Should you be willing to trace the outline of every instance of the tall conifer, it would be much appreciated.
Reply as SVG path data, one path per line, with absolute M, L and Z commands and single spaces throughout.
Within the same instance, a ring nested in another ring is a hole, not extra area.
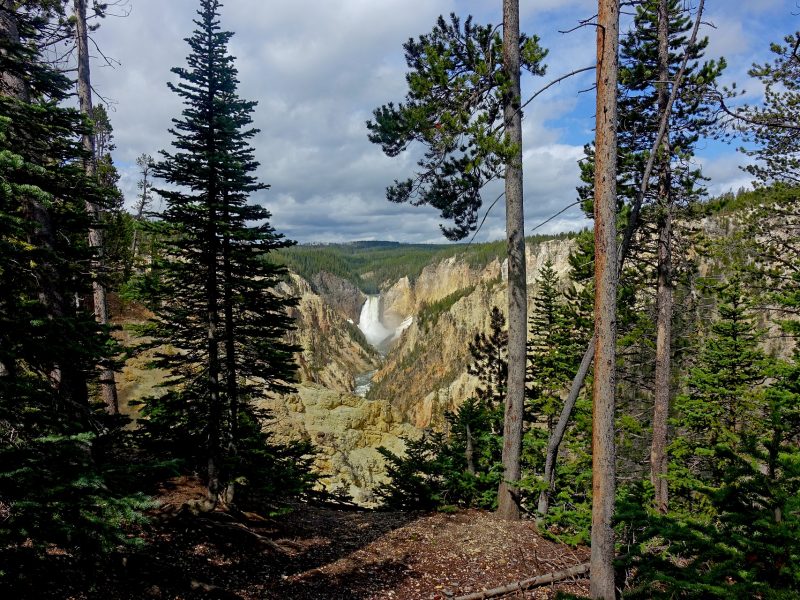
M 250 194 L 267 188 L 253 174 L 258 165 L 250 141 L 259 131 L 252 127 L 252 114 L 256 103 L 239 99 L 237 72 L 227 46 L 233 34 L 220 29 L 218 0 L 202 0 L 193 34 L 187 41 L 191 49 L 186 68 L 173 68 L 180 81 L 168 86 L 185 102 L 181 118 L 173 119 L 173 151 L 164 151 L 153 172 L 170 186 L 158 191 L 168 204 L 161 217 L 169 232 L 165 278 L 169 298 L 159 313 L 159 341 L 171 343 L 177 351 L 161 355 L 160 363 L 172 371 L 174 388 L 161 403 L 150 404 L 151 427 L 165 433 L 174 418 L 182 427 L 183 452 L 192 453 L 203 439 L 204 452 L 194 457 L 206 464 L 210 499 L 215 501 L 232 480 L 241 419 L 254 416 L 251 411 L 241 414 L 255 380 L 267 392 L 286 391 L 293 375 L 292 348 L 281 340 L 291 326 L 286 310 L 294 301 L 276 294 L 273 288 L 284 271 L 265 261 L 267 251 L 291 245 L 268 224 L 269 212 L 262 207 L 246 203 Z

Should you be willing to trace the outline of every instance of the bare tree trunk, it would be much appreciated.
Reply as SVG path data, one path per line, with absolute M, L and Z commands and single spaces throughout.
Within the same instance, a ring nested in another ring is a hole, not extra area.
M 234 455 L 237 450 L 237 445 L 239 440 L 238 427 L 239 399 L 238 394 L 236 352 L 233 307 L 234 300 L 232 283 L 233 279 L 231 260 L 231 241 L 229 235 L 226 231 L 223 235 L 223 276 L 224 280 L 223 301 L 223 312 L 225 327 L 225 355 L 226 377 L 226 389 L 229 417 L 229 432 L 227 450 L 230 455 Z M 235 491 L 235 481 L 229 480 L 227 484 L 225 495 L 225 502 L 229 504 L 233 503 Z M 230 217 L 226 203 L 224 218 L 225 223 L 230 223 Z
M 595 349 L 594 336 L 593 336 L 583 357 L 577 373 L 573 380 L 571 388 L 557 423 L 548 441 L 548 447 L 546 453 L 544 477 L 547 487 L 540 492 L 537 509 L 540 516 L 544 516 L 549 511 L 550 499 L 555 486 L 555 469 L 559 448 L 567 429 L 568 423 L 584 381 L 593 362 Z
M 220 362 L 219 357 L 219 326 L 217 272 L 217 261 L 218 249 L 216 227 L 216 212 L 213 207 L 217 201 L 215 190 L 211 189 L 209 193 L 209 210 L 206 242 L 208 247 L 206 259 L 207 274 L 206 287 L 208 374 L 209 413 L 207 445 L 208 457 L 208 496 L 214 503 L 218 502 L 222 488 L 221 472 L 222 462 L 221 435 L 222 414 L 223 410 L 219 387 Z
M 593 466 L 593 489 L 590 570 L 591 568 L 590 590 L 592 598 L 610 600 L 616 597 L 613 562 L 615 549 L 613 523 L 615 500 L 616 458 L 615 454 L 616 332 L 617 259 L 616 226 L 617 114 L 619 0 L 598 0 L 597 61 L 596 148 L 594 193 L 595 243 L 595 362 L 594 368 L 592 452 Z
M 18 25 L 13 0 L 0 0 L 0 35 L 11 43 L 16 45 L 20 41 Z M 30 94 L 27 86 L 24 80 L 15 74 L 6 72 L 0 73 L 0 94 L 16 98 L 21 101 L 26 102 L 30 102 Z M 4 49 L 3 54 L 8 53 Z
M 498 516 L 507 519 L 520 519 L 519 497 L 517 487 L 521 474 L 520 460 L 522 439 L 525 380 L 527 329 L 527 296 L 523 207 L 522 138 L 520 96 L 519 15 L 519 0 L 504 0 L 503 7 L 504 30 L 503 43 L 504 69 L 511 83 L 509 92 L 505 100 L 504 112 L 507 141 L 515 145 L 517 150 L 514 158 L 506 165 L 505 178 L 506 222 L 508 250 L 508 306 L 509 310 L 508 347 L 508 381 L 505 405 L 503 446 L 502 459 L 504 474 L 498 490 Z
M 669 128 L 667 128 L 660 151 L 658 222 L 659 237 L 658 241 L 656 350 L 655 361 L 655 384 L 652 445 L 651 450 L 651 479 L 655 493 L 655 508 L 664 515 L 668 509 L 668 487 L 666 477 L 668 466 L 667 456 L 668 420 L 670 401 L 671 355 L 671 332 L 673 305 L 673 295 L 671 277 L 672 200 L 671 193 L 671 181 Z M 667 83 L 669 76 L 669 58 L 668 31 L 669 17 L 667 0 L 659 0 L 658 13 L 658 41 L 659 73 L 658 108 L 660 115 L 666 112 L 669 99 Z
M 108 309 L 105 286 L 101 280 L 103 265 L 103 234 L 99 227 L 100 209 L 96 204 L 86 201 L 86 209 L 92 221 L 88 234 L 89 245 L 97 252 L 92 264 L 93 276 L 93 300 L 95 319 L 100 325 L 107 326 L 109 322 Z M 92 96 L 88 47 L 88 33 L 86 17 L 86 0 L 74 0 L 74 12 L 76 20 L 76 41 L 78 53 L 78 75 L 77 86 L 81 112 L 89 119 L 92 115 Z M 99 382 L 103 401 L 109 414 L 118 414 L 119 410 L 117 394 L 113 369 L 107 364 L 102 364 Z M 83 146 L 89 156 L 83 164 L 88 177 L 94 177 L 96 170 L 95 139 L 91 133 L 84 133 L 82 140 Z

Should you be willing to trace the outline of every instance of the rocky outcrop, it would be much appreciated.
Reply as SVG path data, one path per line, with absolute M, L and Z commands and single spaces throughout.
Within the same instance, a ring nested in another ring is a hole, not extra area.
M 321 296 L 329 306 L 351 321 L 358 323 L 360 312 L 367 296 L 352 283 L 342 278 L 325 271 L 320 271 L 311 278 L 311 286 L 314 292 Z
M 404 415 L 388 403 L 372 401 L 354 395 L 341 393 L 316 385 L 300 385 L 296 393 L 284 397 L 260 400 L 258 406 L 271 410 L 275 419 L 271 427 L 276 441 L 304 440 L 312 442 L 318 450 L 315 461 L 316 470 L 322 475 L 321 483 L 331 492 L 344 491 L 358 503 L 365 506 L 374 506 L 377 502 L 373 491 L 386 480 L 384 461 L 377 448 L 383 446 L 396 453 L 402 452 L 404 445 L 403 437 L 419 437 L 419 431 L 405 421 Z
M 414 284 L 405 277 L 383 292 L 385 319 L 396 320 L 403 316 L 425 314 L 427 318 L 423 324 L 417 318 L 400 337 L 390 351 L 382 368 L 375 373 L 373 386 L 368 393 L 368 398 L 387 401 L 416 428 L 441 427 L 445 411 L 452 411 L 474 392 L 478 382 L 466 372 L 470 360 L 469 343 L 477 333 L 488 329 L 490 311 L 494 305 L 506 312 L 505 265 L 496 260 L 485 266 L 473 266 L 458 256 L 425 267 Z M 548 260 L 552 262 L 557 273 L 565 280 L 569 272 L 568 257 L 575 244 L 568 238 L 529 246 L 526 250 L 527 278 L 531 303 L 535 294 L 535 282 L 541 269 Z M 448 298 L 454 299 L 452 306 L 445 305 Z M 441 308 L 435 304 L 445 300 Z M 458 292 L 464 292 L 464 297 L 458 297 Z

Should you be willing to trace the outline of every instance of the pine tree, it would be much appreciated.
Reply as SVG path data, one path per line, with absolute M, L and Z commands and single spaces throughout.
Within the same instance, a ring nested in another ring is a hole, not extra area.
M 507 333 L 505 329 L 506 321 L 499 307 L 493 306 L 490 315 L 489 331 L 477 333 L 469 346 L 472 361 L 468 367 L 468 373 L 478 378 L 481 383 L 475 392 L 478 399 L 490 410 L 497 411 L 502 405 L 505 396 L 508 366 L 507 361 Z M 494 433 L 501 432 L 498 426 Z
M 635 233 L 625 270 L 620 274 L 619 312 L 620 354 L 636 355 L 642 364 L 655 365 L 650 373 L 636 366 L 630 373 L 620 372 L 619 379 L 630 393 L 630 401 L 640 403 L 643 397 L 654 396 L 653 441 L 651 451 L 651 478 L 657 490 L 656 501 L 663 511 L 667 507 L 666 471 L 667 419 L 672 393 L 672 309 L 676 270 L 680 270 L 683 258 L 678 255 L 681 232 L 675 225 L 679 212 L 703 193 L 701 172 L 692 166 L 691 158 L 701 136 L 710 135 L 716 108 L 708 93 L 725 67 L 725 61 L 701 61 L 709 40 L 703 39 L 688 47 L 692 21 L 689 10 L 677 0 L 649 0 L 637 4 L 633 27 L 620 41 L 618 170 L 617 184 L 620 231 Z M 668 118 L 666 133 L 658 149 L 641 210 L 637 204 L 644 174 L 671 92 L 668 82 L 674 81 L 685 59 L 687 63 L 683 78 Z M 593 207 L 594 148 L 588 144 L 580 175 L 585 184 L 578 190 L 588 215 Z M 642 289 L 652 284 L 656 291 L 654 304 Z M 648 311 L 653 313 L 652 327 L 641 316 Z
M 441 227 L 445 236 L 454 240 L 462 239 L 477 228 L 478 214 L 482 204 L 481 190 L 491 180 L 501 178 L 505 179 L 506 227 L 508 247 L 508 370 L 504 432 L 504 454 L 505 476 L 500 485 L 498 513 L 509 519 L 519 519 L 520 513 L 515 486 L 519 479 L 524 403 L 525 349 L 527 334 L 527 297 L 522 183 L 521 70 L 543 76 L 546 51 L 539 46 L 538 38 L 519 34 L 519 0 L 503 0 L 503 40 L 493 26 L 474 25 L 471 16 L 463 22 L 453 13 L 448 23 L 441 15 L 431 33 L 405 43 L 409 90 L 405 102 L 396 107 L 391 103 L 374 110 L 375 121 L 367 121 L 370 141 L 380 144 L 387 156 L 396 156 L 416 140 L 427 146 L 415 177 L 397 182 L 386 190 L 389 201 L 431 205 L 440 210 L 442 218 L 454 221 L 453 227 Z
M 716 286 L 720 312 L 701 348 L 698 362 L 686 380 L 686 393 L 677 397 L 675 423 L 679 435 L 669 448 L 673 460 L 669 476 L 676 494 L 666 517 L 648 509 L 641 490 L 635 491 L 626 501 L 623 520 L 635 531 L 631 560 L 635 576 L 629 584 L 630 597 L 661 598 L 687 597 L 708 598 L 794 598 L 800 590 L 800 572 L 796 567 L 800 551 L 800 519 L 797 512 L 800 487 L 800 410 L 800 399 L 796 363 L 767 357 L 760 348 L 760 336 L 750 309 L 749 293 L 737 278 Z
M 563 398 L 575 372 L 591 330 L 591 286 L 578 289 L 572 286 L 561 292 L 558 277 L 549 259 L 543 267 L 537 279 L 537 289 L 530 321 L 531 338 L 528 348 L 528 420 L 532 425 L 525 434 L 524 470 L 539 503 L 549 502 L 558 480 L 559 502 L 568 499 L 569 507 L 561 503 L 546 522 L 558 524 L 562 539 L 575 543 L 586 540 L 587 533 L 585 503 L 588 499 L 585 487 L 590 467 L 586 460 L 588 455 L 580 445 L 586 442 L 588 429 L 574 430 L 567 436 L 569 451 L 558 472 L 553 472 L 552 480 L 545 480 L 543 476 L 548 441 L 551 437 L 563 405 Z M 582 413 L 576 420 L 581 426 L 585 423 L 582 405 L 578 412 Z
M 735 123 L 738 129 L 758 145 L 756 149 L 742 151 L 757 159 L 757 164 L 747 165 L 746 170 L 762 181 L 776 181 L 794 185 L 800 184 L 800 148 L 797 133 L 800 102 L 800 60 L 797 50 L 800 39 L 800 30 L 785 37 L 782 43 L 774 43 L 769 47 L 774 55 L 773 61 L 762 64 L 754 64 L 748 75 L 758 78 L 764 86 L 764 105 L 759 107 L 746 106 L 737 114 L 744 119 Z
M 259 435 L 259 428 L 242 430 L 243 421 L 258 421 L 249 401 L 253 394 L 288 392 L 294 369 L 291 346 L 282 341 L 292 324 L 285 312 L 295 301 L 277 294 L 273 288 L 285 271 L 266 261 L 267 252 L 290 245 L 268 225 L 269 211 L 247 202 L 249 195 L 266 188 L 253 174 L 258 165 L 250 141 L 258 131 L 251 126 L 255 103 L 237 97 L 237 71 L 226 47 L 232 35 L 219 27 L 219 0 L 202 0 L 194 33 L 189 39 L 188 68 L 173 68 L 180 82 L 169 87 L 184 100 L 185 109 L 171 130 L 174 152 L 164 151 L 153 172 L 171 187 L 158 190 L 168 206 L 160 216 L 168 231 L 163 278 L 170 300 L 158 311 L 158 343 L 174 345 L 175 352 L 163 352 L 158 363 L 172 371 L 171 393 L 149 405 L 149 429 L 154 438 L 178 437 L 178 454 L 205 464 L 210 498 L 216 501 L 225 490 L 229 493 L 246 457 L 238 452 L 244 436 Z

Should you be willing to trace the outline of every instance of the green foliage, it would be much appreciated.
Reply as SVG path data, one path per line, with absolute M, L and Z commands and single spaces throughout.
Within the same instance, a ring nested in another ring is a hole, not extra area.
M 480 191 L 487 182 L 502 177 L 506 164 L 516 156 L 518 148 L 506 140 L 503 111 L 511 93 L 511 76 L 504 71 L 502 40 L 496 28 L 491 25 L 474 25 L 471 15 L 463 23 L 454 13 L 448 21 L 441 15 L 431 32 L 403 44 L 409 72 L 407 76 L 408 90 L 404 103 L 383 105 L 373 111 L 374 119 L 367 122 L 370 141 L 379 145 L 389 157 L 397 156 L 414 142 L 420 142 L 427 150 L 418 162 L 419 172 L 414 178 L 396 182 L 387 189 L 387 199 L 393 202 L 410 202 L 417 205 L 428 204 L 439 210 L 442 218 L 454 222 L 452 227 L 441 226 L 444 235 L 451 240 L 462 239 L 476 229 L 478 212 L 482 203 Z M 544 75 L 545 69 L 542 63 L 547 52 L 540 47 L 536 36 L 528 37 L 523 34 L 520 38 L 521 67 L 534 75 Z
M 686 381 L 686 392 L 676 401 L 676 438 L 671 447 L 672 462 L 669 475 L 674 496 L 667 516 L 649 513 L 648 486 L 633 486 L 624 491 L 619 516 L 627 540 L 634 543 L 628 559 L 636 574 L 630 585 L 629 597 L 664 598 L 793 598 L 800 592 L 800 571 L 797 566 L 800 555 L 800 514 L 797 510 L 800 496 L 800 391 L 797 356 L 789 362 L 767 358 L 758 346 L 759 339 L 741 281 L 735 278 L 714 288 L 719 300 L 718 315 Z
M 453 507 L 465 508 L 470 507 L 492 509 L 496 507 L 496 494 L 502 475 L 500 460 L 502 450 L 500 437 L 492 432 L 492 427 L 501 416 L 474 397 L 464 402 L 455 413 L 447 414 L 448 434 L 427 432 L 418 440 L 405 439 L 406 449 L 402 457 L 384 448 L 378 448 L 386 461 L 386 468 L 390 481 L 376 491 L 385 508 L 397 510 L 447 510 Z
M 544 423 L 548 434 L 552 433 L 557 418 L 561 411 L 562 400 L 561 395 L 571 382 L 576 366 L 580 362 L 586 341 L 585 319 L 577 318 L 580 308 L 576 305 L 568 305 L 563 294 L 559 289 L 558 277 L 553 267 L 553 263 L 548 260 L 543 267 L 536 283 L 538 288 L 529 322 L 531 335 L 528 345 L 527 398 L 530 420 L 534 423 Z
M 130 494 L 116 485 L 113 466 L 102 453 L 111 431 L 120 425 L 94 413 L 87 382 L 97 377 L 97 364 L 111 358 L 115 348 L 108 331 L 98 326 L 83 299 L 91 296 L 92 249 L 88 247 L 87 232 L 92 223 L 84 205 L 88 202 L 104 207 L 113 206 L 117 195 L 99 178 L 87 178 L 82 164 L 87 157 L 80 140 L 90 125 L 76 109 L 66 107 L 73 83 L 52 68 L 40 48 L 46 36 L 63 31 L 61 3 L 16 3 L 4 9 L 3 21 L 19 27 L 20 44 L 1 37 L 0 60 L 4 88 L 0 98 L 0 514 L 0 561 L 6 569 L 12 555 L 42 558 L 53 547 L 81 559 L 128 542 L 120 527 L 138 521 L 148 501 L 140 494 Z M 4 587 L 7 572 L 0 571 L 0 586 Z
M 797 53 L 797 46 L 800 39 L 800 31 L 785 36 L 783 43 L 772 43 L 770 48 L 775 56 L 772 63 L 754 64 L 748 75 L 758 78 L 764 88 L 764 104 L 760 107 L 746 106 L 741 110 L 748 126 L 739 128 L 746 137 L 757 146 L 754 150 L 741 150 L 757 160 L 756 164 L 748 165 L 745 169 L 763 182 L 781 182 L 793 185 L 800 183 L 800 148 L 798 140 L 796 125 L 800 119 L 800 60 Z
M 0 525 L 0 538 L 6 543 L 22 544 L 29 540 L 42 552 L 51 544 L 70 549 L 78 548 L 87 553 L 113 550 L 119 545 L 135 544 L 141 540 L 128 538 L 124 527 L 144 522 L 142 512 L 154 505 L 143 493 L 125 495 L 113 492 L 106 486 L 114 474 L 113 470 L 107 472 L 92 459 L 92 446 L 97 440 L 91 433 L 70 434 L 53 434 L 0 447 L 0 462 L 8 466 L 0 470 L 0 487 L 3 491 L 1 499 L 8 511 Z
M 673 443 L 671 449 L 670 481 L 677 495 L 691 494 L 700 485 L 718 485 L 729 468 L 730 456 L 736 456 L 746 442 L 741 432 L 750 431 L 754 425 L 751 421 L 761 400 L 758 386 L 765 381 L 765 357 L 759 347 L 759 335 L 754 326 L 740 281 L 735 279 L 730 282 L 721 284 L 716 291 L 720 302 L 718 307 L 719 317 L 712 325 L 710 335 L 701 351 L 697 365 L 691 370 L 686 383 L 686 392 L 676 398 L 675 407 L 681 434 Z M 698 509 L 689 496 L 684 500 Z
M 468 367 L 468 373 L 478 378 L 480 384 L 475 393 L 478 399 L 491 409 L 499 412 L 505 400 L 508 369 L 507 356 L 507 346 L 508 334 L 505 328 L 505 317 L 495 305 L 490 312 L 489 332 L 477 332 L 469 348 L 472 358 L 472 362 Z M 500 421 L 493 424 L 493 431 L 500 432 Z
M 503 398 L 507 368 L 505 357 L 505 319 L 495 306 L 491 312 L 490 333 L 478 333 L 469 347 L 474 361 L 469 367 L 470 372 L 478 377 L 481 385 L 476 391 L 476 397 L 467 399 L 455 412 L 446 414 L 446 433 L 426 433 L 418 440 L 406 440 L 406 452 L 402 457 L 384 448 L 378 449 L 386 460 L 389 483 L 377 490 L 385 507 L 399 509 L 444 509 L 455 506 L 464 507 L 495 508 L 497 491 L 503 471 L 501 463 L 502 443 Z
M 278 512 L 286 503 L 288 499 L 305 496 L 318 483 L 318 477 L 312 473 L 314 450 L 309 442 L 293 442 L 281 444 L 273 442 L 269 427 L 274 419 L 269 412 L 245 405 L 239 414 L 238 435 L 235 452 L 227 457 L 228 463 L 226 471 L 236 475 L 237 505 L 243 507 L 252 507 L 270 513 Z

